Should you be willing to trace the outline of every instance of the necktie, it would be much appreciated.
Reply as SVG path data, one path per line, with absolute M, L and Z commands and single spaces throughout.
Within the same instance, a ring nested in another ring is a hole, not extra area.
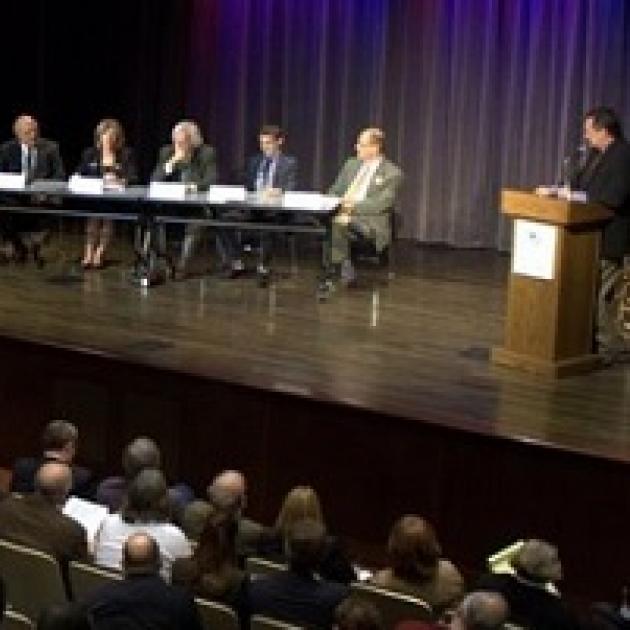
M 346 192 L 345 196 L 350 199 L 356 200 L 357 195 L 359 194 L 362 188 L 366 183 L 370 175 L 370 168 L 368 164 L 364 163 L 360 168 L 356 175 L 354 179 L 349 186 Z
M 266 157 L 262 159 L 260 179 L 261 179 L 261 188 L 268 188 L 270 185 L 269 177 L 271 169 L 271 158 Z

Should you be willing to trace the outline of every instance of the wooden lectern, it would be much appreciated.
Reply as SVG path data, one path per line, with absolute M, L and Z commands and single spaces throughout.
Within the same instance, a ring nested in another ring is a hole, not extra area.
M 501 206 L 503 214 L 514 219 L 514 238 L 509 282 L 504 347 L 493 348 L 491 356 L 494 363 L 556 378 L 589 371 L 600 363 L 593 351 L 594 319 L 598 273 L 601 224 L 611 217 L 610 211 L 598 205 L 555 198 L 539 196 L 532 192 L 503 190 L 501 196 Z

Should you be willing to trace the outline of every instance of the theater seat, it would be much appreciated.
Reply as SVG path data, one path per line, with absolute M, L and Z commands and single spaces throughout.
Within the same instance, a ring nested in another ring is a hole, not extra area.
M 298 630 L 300 626 L 296 626 L 277 620 L 260 615 L 254 615 L 250 621 L 250 630 Z
M 386 590 L 369 584 L 355 583 L 351 585 L 352 595 L 360 599 L 371 602 L 381 613 L 385 628 L 392 628 L 401 621 L 431 621 L 433 617 L 432 607 L 425 601 L 406 595 Z
M 96 566 L 78 561 L 73 561 L 69 563 L 68 573 L 71 591 L 73 600 L 78 601 L 84 600 L 99 588 L 114 581 L 122 580 L 121 574 L 106 570 Z
M 25 615 L 9 609 L 5 614 L 4 620 L 0 627 L 4 630 L 31 630 L 35 628 L 35 626 Z
M 286 565 L 261 558 L 255 557 L 247 557 L 245 567 L 247 573 L 253 577 L 256 577 L 269 575 L 288 570 Z
M 7 599 L 7 603 L 13 610 L 23 614 L 31 620 L 37 620 L 41 611 L 50 606 L 67 603 L 67 599 L 64 584 L 60 567 L 55 558 L 46 553 L 0 539 L 0 574 L 5 582 Z
M 195 598 L 195 602 L 198 608 L 203 625 L 208 630 L 239 630 L 239 620 L 235 611 L 226 605 L 199 598 Z

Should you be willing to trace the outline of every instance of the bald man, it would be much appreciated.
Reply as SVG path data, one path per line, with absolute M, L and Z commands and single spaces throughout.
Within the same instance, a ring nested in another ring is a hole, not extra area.
M 508 619 L 509 609 L 507 603 L 500 594 L 491 592 L 477 591 L 467 595 L 461 603 L 454 615 L 450 625 L 450 630 L 500 630 Z
M 123 566 L 125 579 L 107 585 L 95 593 L 87 604 L 96 630 L 140 629 L 145 630 L 202 630 L 202 625 L 192 595 L 166 584 L 160 576 L 160 554 L 157 542 L 147 533 L 135 533 L 128 537 L 123 547 Z
M 53 141 L 40 137 L 38 121 L 30 114 L 22 114 L 16 118 L 13 125 L 14 139 L 8 141 L 0 146 L 0 172 L 9 173 L 24 173 L 28 183 L 37 180 L 65 180 L 65 172 L 58 145 Z M 20 234 L 31 233 L 33 259 L 39 267 L 44 263 L 39 254 L 42 243 L 46 235 L 45 224 L 38 215 L 27 215 L 18 216 L 12 214 L 1 228 L 2 235 L 13 247 L 12 255 L 17 262 L 26 262 L 29 252 Z
M 10 496 L 0 503 L 0 537 L 49 553 L 63 563 L 73 559 L 87 559 L 87 537 L 84 528 L 77 522 L 61 513 L 62 509 L 72 485 L 72 473 L 67 464 L 59 462 L 46 462 L 39 468 L 35 480 L 35 492 L 22 498 Z
M 350 254 L 350 241 L 360 239 L 371 241 L 379 254 L 389 246 L 391 238 L 389 215 L 396 201 L 403 177 L 402 170 L 384 156 L 385 133 L 379 128 L 367 128 L 359 133 L 355 146 L 356 156 L 347 160 L 334 183 L 327 193 L 341 198 L 340 210 L 333 222 L 331 235 L 328 286 L 335 277 L 340 277 L 343 283 L 349 286 L 353 284 L 356 276 Z M 329 288 L 326 284 L 319 288 L 325 291 Z

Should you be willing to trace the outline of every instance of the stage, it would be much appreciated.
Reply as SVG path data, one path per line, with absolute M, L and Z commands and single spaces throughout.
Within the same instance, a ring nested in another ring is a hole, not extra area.
M 404 512 L 420 512 L 435 522 L 446 553 L 474 575 L 489 552 L 522 536 L 539 536 L 559 544 L 569 590 L 579 598 L 616 597 L 624 579 L 624 568 L 614 564 L 630 550 L 625 533 L 630 517 L 630 367 L 618 366 L 555 382 L 495 367 L 489 363 L 489 349 L 502 341 L 508 257 L 494 252 L 397 244 L 396 278 L 388 284 L 382 270 L 365 269 L 359 289 L 337 291 L 327 303 L 315 298 L 317 264 L 308 244 L 296 270 L 282 257 L 277 264 L 282 276 L 270 288 L 258 288 L 254 277 L 230 281 L 207 275 L 143 290 L 129 285 L 129 250 L 116 251 L 117 263 L 102 271 L 66 276 L 80 252 L 78 239 L 65 235 L 62 247 L 53 241 L 46 269 L 0 266 L 0 337 L 3 428 L 0 465 L 7 466 L 14 456 L 29 452 L 44 422 L 59 414 L 80 425 L 81 459 L 101 473 L 117 468 L 121 446 L 138 432 L 154 435 L 163 447 L 168 474 L 191 482 L 200 491 L 215 472 L 225 466 L 244 468 L 251 482 L 250 510 L 253 516 L 272 522 L 280 498 L 292 484 L 308 483 L 320 490 L 331 529 L 349 539 L 352 549 L 366 558 L 378 558 L 392 520 Z

